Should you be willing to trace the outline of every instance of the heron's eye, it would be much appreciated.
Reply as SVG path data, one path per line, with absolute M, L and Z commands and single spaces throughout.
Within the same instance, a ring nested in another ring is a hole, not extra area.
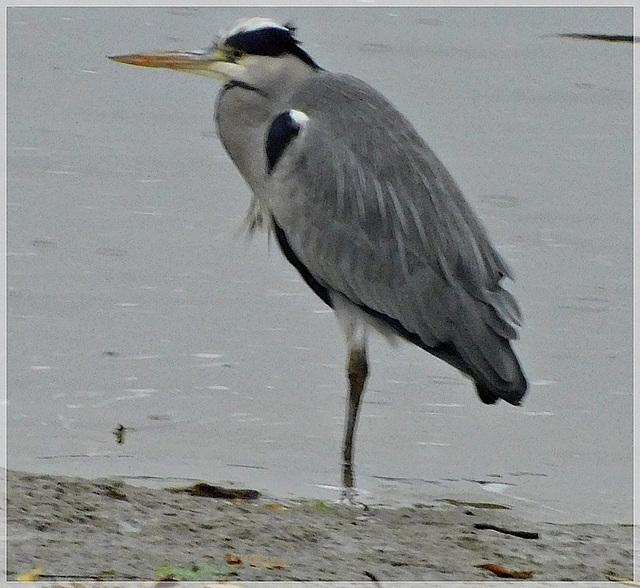
M 230 54 L 233 60 L 237 61 L 243 57 L 245 53 L 241 50 L 237 49 L 231 49 Z

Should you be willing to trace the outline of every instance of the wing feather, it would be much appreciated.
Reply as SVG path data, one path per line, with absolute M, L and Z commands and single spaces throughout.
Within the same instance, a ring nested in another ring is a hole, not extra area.
M 507 266 L 488 240 L 487 234 L 448 172 L 411 126 L 383 97 L 354 77 L 328 74 L 318 76 L 291 99 L 291 105 L 310 117 L 304 132 L 289 149 L 287 163 L 281 162 L 266 182 L 264 198 L 294 252 L 319 282 L 359 305 L 396 321 L 407 333 L 415 335 L 425 349 L 433 351 L 439 344 L 452 344 L 462 360 L 456 366 L 487 386 L 521 385 L 524 378 L 507 341 L 516 338 L 520 315 L 515 299 L 499 284 L 502 278 L 510 275 Z

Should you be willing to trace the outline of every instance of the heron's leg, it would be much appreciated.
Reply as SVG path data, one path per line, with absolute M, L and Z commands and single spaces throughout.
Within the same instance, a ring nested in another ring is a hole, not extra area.
M 355 484 L 355 478 L 353 466 L 354 438 L 360 406 L 368 374 L 368 367 L 366 345 L 359 347 L 352 347 L 348 349 L 347 370 L 349 390 L 343 447 L 342 479 L 343 487 L 343 498 L 352 502 L 355 494 L 354 488 Z

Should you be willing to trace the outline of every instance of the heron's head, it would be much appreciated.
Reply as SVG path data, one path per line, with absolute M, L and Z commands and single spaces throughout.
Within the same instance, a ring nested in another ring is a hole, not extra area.
M 301 47 L 294 35 L 295 29 L 289 24 L 282 25 L 265 18 L 251 18 L 240 22 L 222 35 L 207 49 L 196 51 L 172 51 L 142 54 L 134 54 L 109 57 L 115 61 L 138 66 L 170 69 L 212 78 L 225 82 L 240 82 L 259 87 L 271 83 L 276 83 L 285 76 L 320 68 Z

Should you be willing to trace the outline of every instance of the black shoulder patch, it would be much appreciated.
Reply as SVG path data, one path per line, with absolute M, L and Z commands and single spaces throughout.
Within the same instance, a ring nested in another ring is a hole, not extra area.
M 225 40 L 225 44 L 228 46 L 248 54 L 275 57 L 287 54 L 292 54 L 314 68 L 319 68 L 314 60 L 299 46 L 299 42 L 293 35 L 291 29 L 269 27 L 252 30 L 239 32 L 229 37 Z
M 266 153 L 267 171 L 270 175 L 274 168 L 282 156 L 286 148 L 299 133 L 301 128 L 300 123 L 291 114 L 288 110 L 281 113 L 274 118 L 269 128 L 266 138 Z

